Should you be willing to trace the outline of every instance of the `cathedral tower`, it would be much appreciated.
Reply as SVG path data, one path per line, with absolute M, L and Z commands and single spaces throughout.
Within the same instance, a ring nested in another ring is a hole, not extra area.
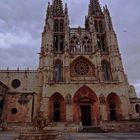
M 122 128 L 122 132 L 128 126 L 127 130 L 132 129 L 138 130 L 140 125 L 132 124 L 132 119 L 138 119 L 140 116 L 140 101 L 137 97 L 134 87 L 129 85 L 126 74 L 125 74 L 119 49 L 116 35 L 113 26 L 111 15 L 106 4 L 102 9 L 98 0 L 89 0 L 88 12 L 85 18 L 85 27 L 70 27 L 69 22 L 69 14 L 67 4 L 63 5 L 63 0 L 51 0 L 53 1 L 48 3 L 44 28 L 42 34 L 42 38 L 41 47 L 39 55 L 39 66 L 37 70 L 29 70 L 29 68 L 25 70 L 8 70 L 0 70 L 0 118 L 6 122 L 19 123 L 31 123 L 40 110 L 49 124 L 53 126 L 57 126 L 71 131 L 75 131 L 82 126 L 100 126 L 110 130 L 111 121 L 115 122 L 117 123 L 113 123 L 113 130 Z M 126 125 L 126 120 L 131 120 L 131 122 L 127 121 L 127 126 L 123 124 L 123 120 Z
M 65 8 L 63 8 L 62 0 L 53 0 L 52 4 L 48 3 L 47 13 L 45 23 L 44 30 L 42 34 L 42 42 L 40 56 L 40 62 L 38 70 L 39 76 L 39 91 L 41 96 L 40 98 L 41 108 L 49 122 L 71 122 L 78 123 L 82 122 L 82 125 L 87 126 L 95 125 L 99 124 L 100 120 L 104 121 L 111 120 L 125 120 L 129 119 L 130 110 L 129 95 L 129 85 L 126 79 L 126 76 L 124 72 L 120 53 L 118 48 L 118 44 L 115 32 L 114 31 L 111 18 L 110 13 L 106 5 L 102 10 L 98 0 L 90 0 L 89 5 L 88 14 L 85 19 L 85 28 L 80 27 L 76 28 L 69 28 L 69 18 L 67 4 L 65 4 Z

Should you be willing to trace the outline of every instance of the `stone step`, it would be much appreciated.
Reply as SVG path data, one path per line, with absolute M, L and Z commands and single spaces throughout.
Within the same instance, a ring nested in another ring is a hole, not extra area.
M 8 124 L 7 126 L 7 130 L 10 131 L 28 131 L 33 130 L 33 126 L 29 124 L 19 124 L 15 123 L 17 124 Z
M 49 130 L 45 131 L 33 131 L 20 134 L 20 136 L 15 140 L 64 140 L 64 138 L 61 132 L 56 131 L 52 130 Z
M 85 127 L 79 132 L 86 133 L 104 133 L 106 132 L 99 127 Z

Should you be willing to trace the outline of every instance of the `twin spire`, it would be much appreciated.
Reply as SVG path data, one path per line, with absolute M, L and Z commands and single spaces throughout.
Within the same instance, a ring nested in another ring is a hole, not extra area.
M 93 16 L 96 15 L 102 15 L 103 14 L 102 11 L 101 6 L 100 8 L 99 0 L 90 0 L 89 5 L 88 15 L 90 16 L 93 15 Z M 55 15 L 59 15 L 64 13 L 63 5 L 62 0 L 53 0 L 52 7 L 54 16 Z

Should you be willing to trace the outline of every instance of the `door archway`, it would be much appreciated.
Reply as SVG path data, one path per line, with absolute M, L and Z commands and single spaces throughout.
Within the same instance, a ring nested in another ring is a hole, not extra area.
M 107 103 L 108 117 L 109 120 L 112 121 L 122 120 L 123 118 L 121 106 L 121 101 L 119 97 L 119 96 L 114 93 L 110 93 L 107 97 Z
M 64 122 L 66 119 L 66 107 L 65 102 L 63 96 L 59 93 L 55 93 L 50 97 L 49 104 L 49 118 L 50 122 Z
M 99 110 L 99 106 L 98 99 L 94 91 L 93 91 L 88 87 L 84 85 L 85 86 L 83 86 L 79 89 L 77 91 L 74 95 L 73 100 L 73 106 L 74 104 L 73 113 L 74 111 L 73 115 L 73 119 L 74 121 L 80 123 L 78 122 L 82 122 L 82 125 L 85 126 L 89 126 L 96 125 L 99 119 L 99 114 L 98 116 Z

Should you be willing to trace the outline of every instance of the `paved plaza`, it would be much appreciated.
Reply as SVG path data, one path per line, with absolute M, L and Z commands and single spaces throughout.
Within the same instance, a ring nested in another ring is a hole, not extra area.
M 126 133 L 74 133 L 70 134 L 67 134 L 70 136 L 66 136 L 65 135 L 66 139 L 71 140 L 140 140 L 140 133 L 131 133 L 133 134 L 129 133 L 130 134 Z
M 15 140 L 15 139 L 19 134 L 15 132 L 1 132 L 0 130 L 0 140 Z
M 64 135 L 66 140 L 140 140 L 140 133 L 65 133 Z M 15 139 L 19 134 L 15 132 L 0 132 L 0 140 L 15 140 Z

